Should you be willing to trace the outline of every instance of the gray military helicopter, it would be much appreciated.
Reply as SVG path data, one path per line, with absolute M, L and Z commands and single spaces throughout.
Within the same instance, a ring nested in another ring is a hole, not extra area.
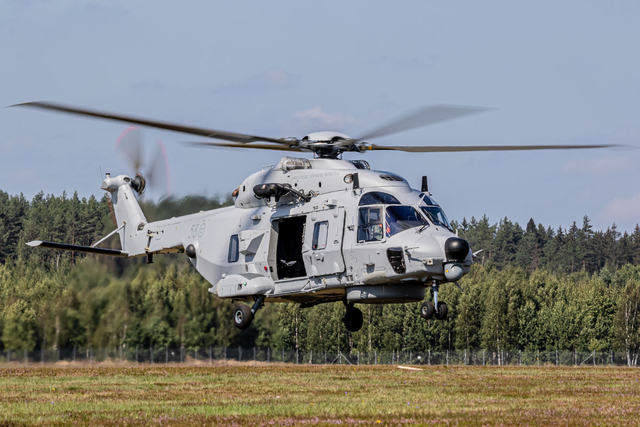
M 33 246 L 130 258 L 144 256 L 152 263 L 154 254 L 185 253 L 195 268 L 212 286 L 209 291 L 221 298 L 247 302 L 252 305 L 239 304 L 232 319 L 239 329 L 249 328 L 257 311 L 267 302 L 297 303 L 304 307 L 342 300 L 346 308 L 343 322 L 349 331 L 359 331 L 363 322 L 362 312 L 353 304 L 389 304 L 422 301 L 429 286 L 434 299 L 422 302 L 420 315 L 425 319 L 447 319 L 447 305 L 438 299 L 439 285 L 458 282 L 470 269 L 475 255 L 467 241 L 457 236 L 443 210 L 429 192 L 427 178 L 423 176 L 420 190 L 414 189 L 398 174 L 373 170 L 366 160 L 343 160 L 342 154 L 381 150 L 391 150 L 415 153 L 602 148 L 615 145 L 455 146 L 383 146 L 366 142 L 375 138 L 480 112 L 485 109 L 442 105 L 422 108 L 392 123 L 356 138 L 337 132 L 317 132 L 298 138 L 269 138 L 157 121 L 46 102 L 33 102 L 18 105 L 123 122 L 222 140 L 227 142 L 193 142 L 193 146 L 249 148 L 313 154 L 313 158 L 283 157 L 279 163 L 252 174 L 233 192 L 234 206 L 149 223 L 135 198 L 145 190 L 145 178 L 137 169 L 135 177 L 106 175 L 100 187 L 110 194 L 117 224 L 117 229 L 90 247 L 40 241 L 27 243 Z M 98 248 L 98 244 L 117 233 L 120 239 L 121 250 Z

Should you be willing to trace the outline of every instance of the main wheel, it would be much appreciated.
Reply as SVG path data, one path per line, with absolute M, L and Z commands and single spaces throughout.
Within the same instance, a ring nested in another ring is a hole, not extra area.
M 430 301 L 424 301 L 421 306 L 420 315 L 423 319 L 428 320 L 432 318 L 435 313 L 435 308 L 432 302 Z
M 360 309 L 354 307 L 348 308 L 343 319 L 346 329 L 351 332 L 356 332 L 362 328 L 363 322 L 363 315 Z
M 438 320 L 445 320 L 447 317 L 448 309 L 447 305 L 443 302 L 438 302 L 438 309 L 435 315 Z
M 249 328 L 251 324 L 254 317 L 250 307 L 246 305 L 239 305 L 236 309 L 234 313 L 234 323 L 236 327 L 242 330 Z

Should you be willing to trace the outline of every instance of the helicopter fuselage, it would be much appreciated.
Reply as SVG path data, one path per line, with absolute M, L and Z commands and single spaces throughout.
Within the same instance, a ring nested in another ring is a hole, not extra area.
M 362 303 L 392 303 L 424 300 L 426 287 L 436 280 L 440 282 L 455 281 L 468 272 L 472 263 L 472 255 L 468 245 L 454 254 L 446 248 L 448 240 L 462 241 L 444 224 L 420 212 L 421 206 L 426 209 L 425 194 L 410 187 L 406 180 L 392 173 L 360 169 L 366 162 L 351 162 L 334 159 L 300 159 L 284 158 L 278 165 L 266 168 L 248 177 L 238 189 L 235 206 L 142 225 L 130 236 L 133 241 L 145 235 L 148 244 L 130 256 L 186 250 L 194 267 L 212 285 L 210 291 L 222 298 L 251 301 L 258 295 L 264 295 L 266 301 L 295 302 L 307 305 L 339 300 Z M 276 184 L 294 189 L 279 197 L 258 197 L 254 189 L 266 184 Z M 307 202 L 299 195 L 310 195 Z

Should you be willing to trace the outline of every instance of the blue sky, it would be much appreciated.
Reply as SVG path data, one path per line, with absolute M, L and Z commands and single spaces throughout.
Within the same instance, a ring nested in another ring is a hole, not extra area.
M 338 130 L 355 136 L 419 106 L 441 103 L 491 107 L 494 111 L 374 140 L 381 144 L 412 145 L 424 144 L 445 145 L 603 143 L 640 145 L 640 57 L 638 53 L 640 1 L 441 2 L 431 1 L 382 2 L 364 1 L 281 2 L 53 1 L 14 1 L 0 1 L 0 105 L 47 100 L 269 137 L 298 136 L 318 130 Z M 452 219 L 488 214 L 493 223 L 506 216 L 524 225 L 531 218 L 546 225 L 567 227 L 587 214 L 598 230 L 617 222 L 619 229 L 631 231 L 640 218 L 639 150 L 594 150 L 582 151 L 441 154 L 369 153 L 344 158 L 365 158 L 375 169 L 396 171 L 418 187 L 423 173 L 428 175 L 432 192 Z M 114 173 L 131 173 L 116 152 L 115 142 L 125 125 L 23 109 L 1 109 L 0 114 L 0 189 L 15 194 L 78 192 L 81 196 L 100 195 L 100 169 Z M 173 194 L 202 193 L 211 195 L 228 193 L 253 171 L 279 160 L 278 152 L 195 149 L 179 144 L 197 137 L 145 129 L 145 140 L 163 139 L 170 157 Z

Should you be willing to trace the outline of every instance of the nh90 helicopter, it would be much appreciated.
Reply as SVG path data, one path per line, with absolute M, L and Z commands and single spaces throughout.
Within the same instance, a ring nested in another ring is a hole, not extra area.
M 198 272 L 212 285 L 209 291 L 221 298 L 247 302 L 238 306 L 232 319 L 240 330 L 249 327 L 257 311 L 267 302 L 290 302 L 306 307 L 342 300 L 346 308 L 343 320 L 348 331 L 358 331 L 363 323 L 362 313 L 354 304 L 388 304 L 424 301 L 427 288 L 431 288 L 433 299 L 422 302 L 420 315 L 425 319 L 447 317 L 447 305 L 438 299 L 439 285 L 458 282 L 470 269 L 475 255 L 467 242 L 454 232 L 443 210 L 433 198 L 423 176 L 421 190 L 413 189 L 405 179 L 394 173 L 372 170 L 365 160 L 341 160 L 342 153 L 363 153 L 370 150 L 390 150 L 410 152 L 447 152 L 600 148 L 614 145 L 465 146 L 382 146 L 365 142 L 375 138 L 480 112 L 479 108 L 448 106 L 425 107 L 397 121 L 357 138 L 336 132 L 316 132 L 301 138 L 268 138 L 169 123 L 45 102 L 35 102 L 18 105 L 152 127 L 222 140 L 228 142 L 193 142 L 196 146 L 245 148 L 312 153 L 314 158 L 283 157 L 278 164 L 252 174 L 233 192 L 235 206 L 149 223 L 135 198 L 145 189 L 145 178 L 137 169 L 135 177 L 106 175 L 100 188 L 110 193 L 118 228 L 91 247 L 39 241 L 28 243 L 33 246 L 124 257 L 146 256 L 151 263 L 155 254 L 184 252 Z M 97 244 L 116 233 L 120 236 L 121 250 L 97 248 Z

